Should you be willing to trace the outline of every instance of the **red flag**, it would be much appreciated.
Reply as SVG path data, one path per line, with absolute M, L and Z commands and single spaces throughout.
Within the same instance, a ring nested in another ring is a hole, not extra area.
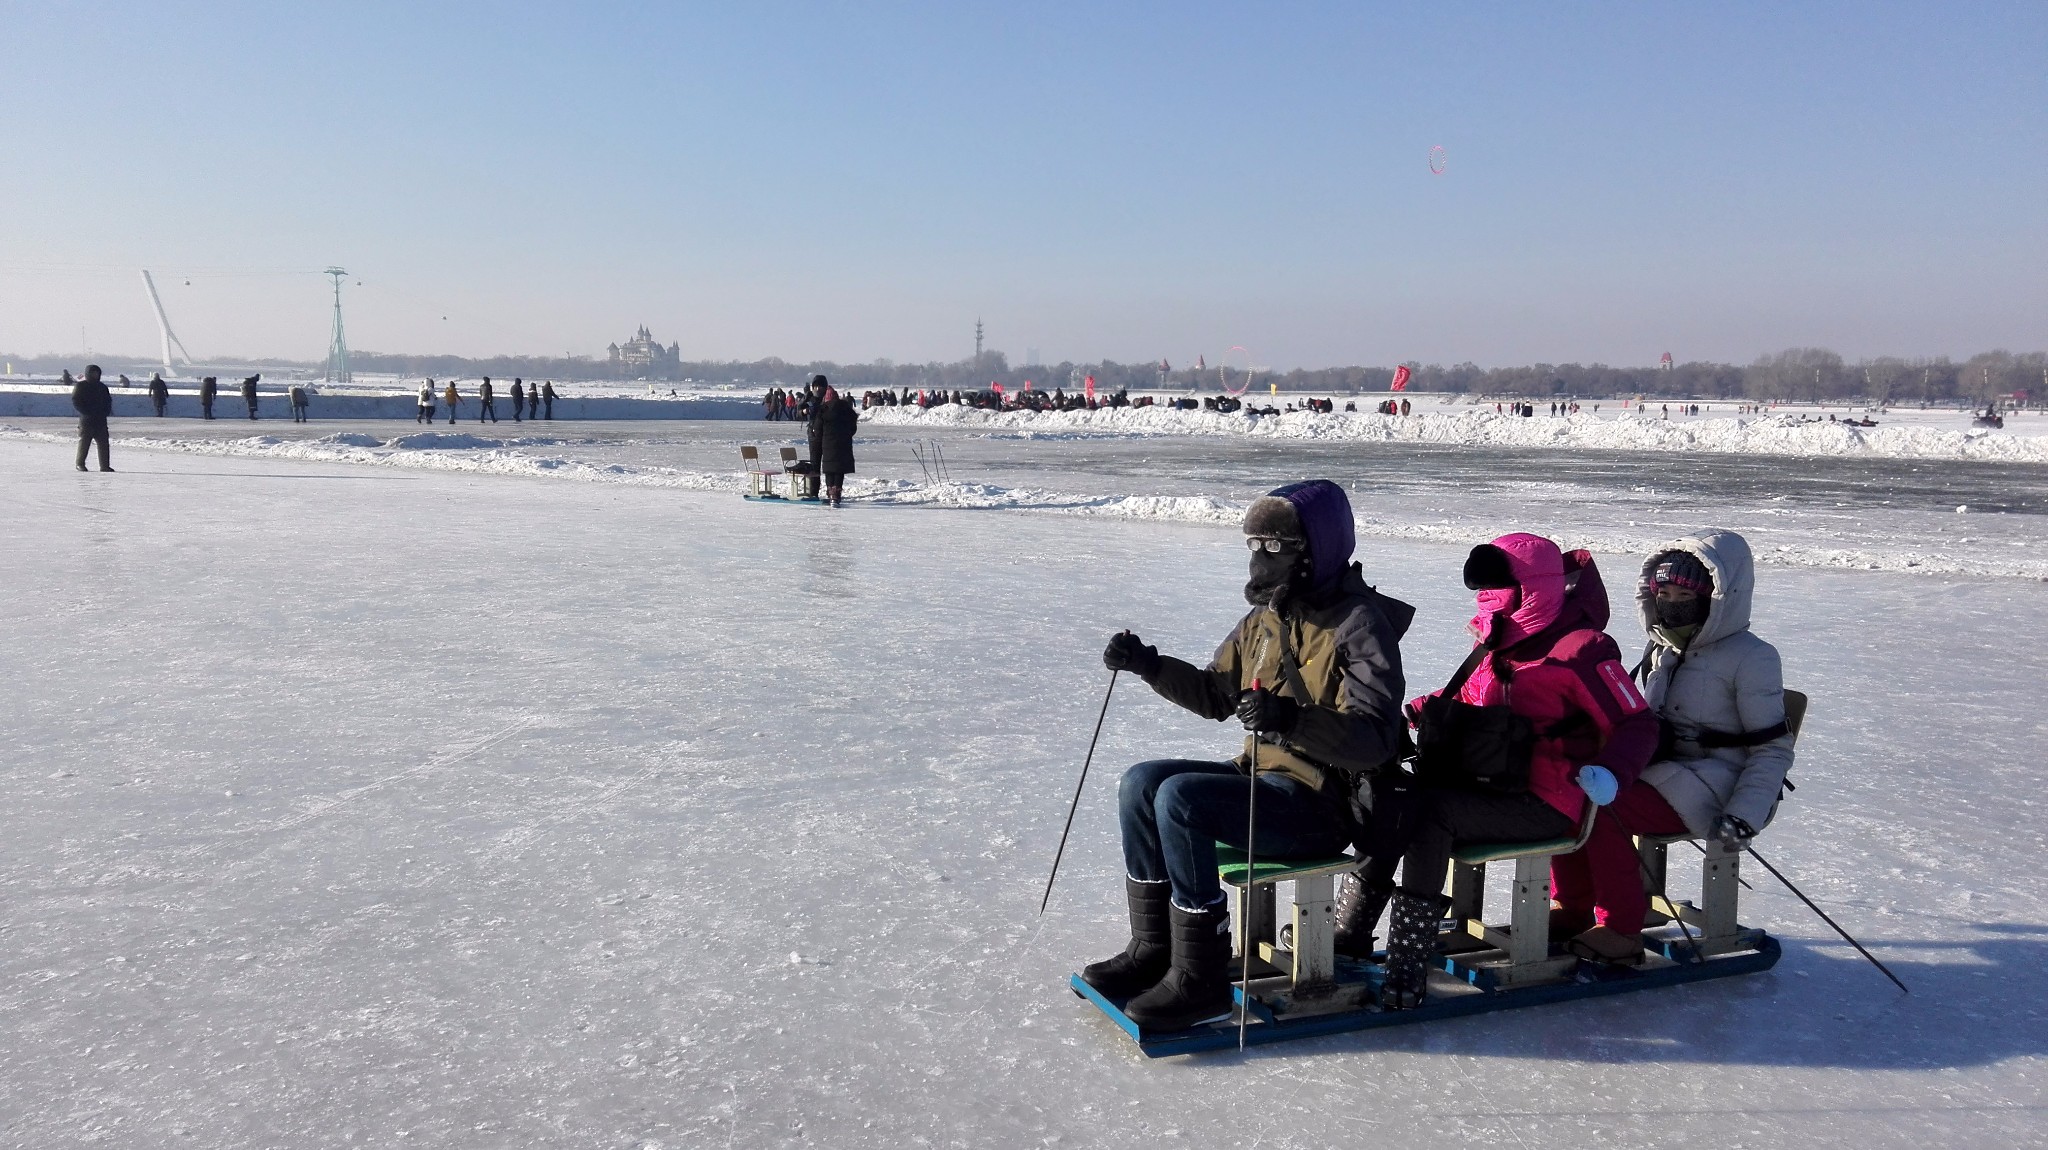
M 998 382 L 992 382 L 992 390 L 999 396 L 1004 393 L 1004 387 Z
M 1088 399 L 1093 399 L 1096 391 L 1096 381 L 1094 375 L 1090 374 L 1085 377 L 1085 393 Z
M 1393 375 L 1390 390 L 1404 392 L 1411 377 L 1410 369 L 1405 365 L 1398 365 Z

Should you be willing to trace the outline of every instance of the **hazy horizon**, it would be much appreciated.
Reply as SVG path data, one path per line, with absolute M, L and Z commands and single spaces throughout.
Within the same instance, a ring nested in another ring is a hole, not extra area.
M 0 196 L 10 226 L 0 256 L 0 348 L 9 354 L 154 359 L 158 333 L 137 270 L 152 269 L 174 328 L 196 359 L 323 357 L 331 324 L 328 264 L 344 265 L 350 345 L 388 355 L 603 355 L 643 323 L 690 361 L 952 362 L 972 355 L 975 319 L 1011 361 L 1211 361 L 1235 345 L 1272 370 L 1417 361 L 1448 364 L 1747 362 L 1792 346 L 1826 347 L 1851 360 L 2039 350 L 2048 336 L 2048 6 L 1742 6 L 1705 13 L 1615 5 L 1412 12 L 1148 5 L 1038 13 L 993 6 L 695 9 L 356 6 L 332 10 L 114 5 L 0 11 L 16 81 L 0 117 Z

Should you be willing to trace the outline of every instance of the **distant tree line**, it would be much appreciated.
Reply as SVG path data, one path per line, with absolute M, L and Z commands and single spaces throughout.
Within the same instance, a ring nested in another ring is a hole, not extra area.
M 1792 348 L 1742 366 L 1701 361 L 1676 364 L 1672 368 L 1558 364 L 1484 369 L 1467 362 L 1451 366 L 1410 363 L 1410 390 L 1508 397 L 1598 398 L 1628 396 L 1772 402 L 1983 403 L 1997 396 L 2026 391 L 2030 402 L 2048 401 L 2048 352 L 1987 351 L 1959 362 L 1945 357 L 1914 359 L 1883 357 L 1851 363 L 1825 348 Z M 883 358 L 868 363 L 792 362 L 775 357 L 752 361 L 684 361 L 658 376 L 662 382 L 690 381 L 764 388 L 795 383 L 825 373 L 841 390 L 910 389 L 980 390 L 999 383 L 1005 388 L 1076 389 L 1092 374 L 1100 391 L 1165 389 L 1213 392 L 1246 385 L 1242 369 L 1227 373 L 1215 367 L 1162 369 L 1164 364 L 1104 362 L 1012 367 L 1002 352 L 989 352 L 977 359 L 902 365 Z M 620 378 L 609 365 L 586 357 L 472 357 L 353 352 L 350 363 L 357 372 L 436 378 L 489 376 L 571 380 Z M 1288 393 L 1355 394 L 1388 391 L 1395 368 L 1354 366 L 1255 373 L 1249 385 L 1260 392 L 1273 385 Z M 84 363 L 70 356 L 0 357 L 11 360 L 17 372 L 49 375 Z M 129 357 L 106 356 L 100 359 L 112 371 L 147 374 L 152 368 Z M 247 366 L 317 371 L 319 363 L 252 359 Z

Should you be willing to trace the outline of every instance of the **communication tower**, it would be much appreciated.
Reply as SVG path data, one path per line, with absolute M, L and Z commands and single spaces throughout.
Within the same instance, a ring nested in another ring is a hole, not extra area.
M 983 322 L 978 316 L 975 327 L 975 354 L 974 361 L 975 369 L 978 375 L 981 367 L 983 354 Z
M 352 379 L 348 363 L 348 356 L 343 319 L 341 297 L 342 280 L 349 274 L 343 268 L 331 266 L 324 271 L 334 280 L 334 306 L 332 336 L 324 376 L 326 383 L 350 383 Z

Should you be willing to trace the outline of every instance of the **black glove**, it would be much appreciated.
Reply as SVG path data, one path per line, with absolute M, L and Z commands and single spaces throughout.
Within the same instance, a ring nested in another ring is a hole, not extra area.
M 1284 735 L 1292 731 L 1299 718 L 1299 705 L 1292 699 L 1260 688 L 1241 692 L 1236 713 L 1246 729 L 1258 733 Z
M 1144 643 L 1133 633 L 1126 631 L 1113 636 L 1105 647 L 1103 661 L 1106 668 L 1115 671 L 1130 671 L 1144 678 L 1150 678 L 1160 667 L 1160 656 L 1156 648 Z
M 1757 833 L 1745 820 L 1735 816 L 1723 814 L 1716 819 L 1709 834 L 1728 850 L 1739 851 L 1747 848 Z

